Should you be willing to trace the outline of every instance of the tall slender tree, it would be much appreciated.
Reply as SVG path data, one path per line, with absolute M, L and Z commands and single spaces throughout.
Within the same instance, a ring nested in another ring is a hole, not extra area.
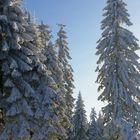
M 65 95 L 65 99 L 67 107 L 67 114 L 70 119 L 72 118 L 74 103 L 73 92 L 74 86 L 73 81 L 74 83 L 73 76 L 73 70 L 70 64 L 69 63 L 69 62 L 71 59 L 69 52 L 68 44 L 66 40 L 67 38 L 66 33 L 64 29 L 65 25 L 60 24 L 60 26 L 59 24 L 60 29 L 58 33 L 58 38 L 56 42 L 56 46 L 58 49 L 58 59 L 61 64 L 59 65 L 62 65 L 63 76 L 65 84 L 64 82 L 64 84 L 66 91 Z
M 102 140 L 106 139 L 104 137 L 104 117 L 103 117 L 101 112 L 100 111 L 97 119 L 97 124 L 100 132 L 100 136 L 102 136 Z
M 58 35 L 58 39 L 56 41 L 56 48 L 58 48 L 58 58 L 59 64 L 63 73 L 63 78 L 64 82 L 63 85 L 65 89 L 64 88 L 64 92 L 63 96 L 65 100 L 66 108 L 65 112 L 67 117 L 68 117 L 69 121 L 72 122 L 73 111 L 74 103 L 73 92 L 74 86 L 73 81 L 74 83 L 73 76 L 73 70 L 70 64 L 69 63 L 69 62 L 71 59 L 69 52 L 68 44 L 66 39 L 67 39 L 66 33 L 64 29 L 65 25 L 59 24 L 60 29 L 57 35 Z M 70 127 L 67 132 L 68 136 L 68 140 L 71 134 L 72 128 L 73 127 Z
M 96 120 L 97 120 L 97 116 L 94 107 L 91 112 L 90 119 L 90 121 L 88 133 L 89 140 L 103 140 L 102 136 L 100 132 L 100 129 Z
M 73 122 L 73 128 L 74 126 L 73 130 L 73 134 L 71 139 L 74 140 L 89 140 L 88 137 L 87 133 L 88 127 L 87 119 L 86 116 L 86 112 L 84 108 L 84 103 L 82 99 L 81 93 L 79 92 L 78 98 L 76 102 L 75 113 L 74 111 Z
M 97 62 L 98 66 L 96 70 L 99 74 L 96 82 L 100 84 L 99 91 L 103 91 L 99 97 L 99 100 L 107 102 L 107 105 L 103 108 L 103 112 L 105 121 L 106 134 L 108 134 L 107 139 L 112 140 L 131 140 L 135 139 L 137 133 L 139 128 L 140 122 L 140 107 L 138 103 L 140 95 L 140 91 L 139 89 L 140 83 L 139 78 L 140 80 L 140 66 L 138 62 L 139 56 L 135 53 L 139 48 L 137 42 L 137 38 L 125 27 L 132 25 L 129 19 L 129 15 L 126 8 L 126 4 L 121 0 L 107 0 L 107 5 L 104 10 L 105 12 L 103 16 L 105 17 L 102 23 L 101 29 L 103 30 L 102 36 L 98 42 L 97 51 L 96 55 L 100 55 L 99 59 Z

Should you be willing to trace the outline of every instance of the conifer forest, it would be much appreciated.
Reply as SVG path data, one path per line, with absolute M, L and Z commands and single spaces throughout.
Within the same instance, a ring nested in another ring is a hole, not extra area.
M 101 33 L 99 39 L 93 41 L 96 42 L 96 55 L 98 59 L 96 63 L 96 68 L 92 71 L 98 75 L 95 80 L 90 82 L 96 82 L 98 86 L 98 91 L 94 91 L 92 92 L 98 92 L 98 100 L 105 103 L 104 105 L 98 113 L 93 105 L 91 109 L 89 120 L 86 111 L 82 91 L 77 94 L 77 99 L 74 95 L 75 93 L 74 70 L 70 60 L 72 59 L 68 40 L 67 27 L 64 23 L 57 24 L 57 30 L 55 39 L 49 24 L 43 21 L 37 22 L 37 18 L 24 4 L 24 0 L 0 0 L 0 140 L 140 140 L 140 60 L 137 51 L 140 50 L 139 40 L 129 28 L 133 26 L 127 7 L 127 0 L 105 0 L 105 4 L 102 13 L 102 20 L 100 25 L 101 29 Z

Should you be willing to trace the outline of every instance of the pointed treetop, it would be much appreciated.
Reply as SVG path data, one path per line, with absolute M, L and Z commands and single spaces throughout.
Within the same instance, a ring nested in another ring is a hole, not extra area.
M 34 23 L 35 25 L 37 18 L 34 16 L 32 16 L 32 23 Z
M 41 20 L 41 25 L 44 25 L 43 20 Z
M 66 27 L 66 25 L 62 24 L 58 24 L 59 27 L 62 28 Z
M 127 11 L 129 11 L 125 8 L 126 6 L 126 4 L 122 1 L 124 0 L 109 0 L 107 1 L 107 5 L 104 9 L 105 13 L 102 15 L 106 17 L 105 18 L 102 22 L 102 26 L 101 29 L 105 29 L 107 27 L 112 26 L 114 27 L 115 25 L 119 25 L 119 26 L 123 24 L 126 24 L 127 26 L 131 26 L 132 24 L 129 18 L 130 16 Z
M 39 24 L 43 27 L 48 29 L 49 27 L 50 29 L 50 26 L 44 23 L 42 19 L 41 21 L 41 24 Z
M 88 140 L 87 131 L 88 127 L 86 115 L 86 112 L 84 108 L 84 104 L 82 98 L 81 92 L 79 92 L 77 101 L 76 102 L 75 110 L 73 118 L 73 127 L 74 125 L 73 134 L 73 140 Z
M 83 110 L 85 106 L 84 103 L 84 99 L 83 101 L 81 92 L 79 92 L 77 101 L 76 102 L 77 105 L 76 108 L 83 108 Z
M 79 91 L 78 98 L 77 102 L 78 101 L 82 102 L 81 101 L 83 102 L 81 91 Z
M 91 121 L 93 118 L 97 119 L 97 115 L 95 109 L 96 108 L 92 108 L 90 116 Z
M 81 97 L 82 99 L 81 91 L 79 91 L 78 97 Z

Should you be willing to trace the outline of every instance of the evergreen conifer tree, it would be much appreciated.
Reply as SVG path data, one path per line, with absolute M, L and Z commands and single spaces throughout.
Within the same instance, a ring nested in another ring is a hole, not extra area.
M 140 89 L 139 91 L 140 81 L 139 83 L 140 76 L 139 72 L 140 68 L 138 61 L 139 57 L 135 52 L 139 49 L 137 42 L 137 38 L 125 27 L 132 25 L 129 19 L 129 15 L 126 8 L 126 4 L 121 0 L 107 0 L 107 5 L 104 10 L 105 12 L 103 16 L 105 17 L 102 23 L 101 29 L 103 30 L 102 36 L 98 42 L 97 50 L 96 54 L 100 56 L 97 62 L 98 66 L 96 72 L 97 70 L 99 74 L 96 82 L 100 84 L 99 91 L 103 91 L 99 97 L 99 100 L 103 101 L 107 101 L 107 105 L 102 109 L 105 122 L 105 133 L 108 140 L 134 140 L 138 131 L 140 123 L 140 107 L 138 103 L 140 95 Z
M 73 70 L 70 64 L 69 63 L 69 62 L 71 59 L 69 52 L 68 44 L 66 40 L 67 38 L 66 33 L 64 29 L 65 25 L 60 24 L 60 29 L 58 33 L 58 38 L 56 42 L 56 46 L 58 49 L 58 59 L 61 64 L 62 68 L 61 68 L 63 72 L 64 84 L 66 90 L 65 95 L 65 100 L 67 108 L 66 113 L 70 120 L 71 120 L 73 112 L 72 109 L 73 111 L 74 103 L 74 99 L 72 95 L 73 95 L 74 84 L 72 83 L 74 82 L 73 77 Z
M 46 61 L 44 62 L 48 69 L 51 73 L 51 75 L 56 83 L 57 85 L 57 87 L 58 89 L 63 88 L 63 73 L 61 68 L 60 63 L 57 56 L 57 52 L 54 46 L 54 45 L 51 40 L 52 37 L 51 32 L 48 25 L 43 24 L 43 23 L 42 21 L 41 26 L 40 24 L 38 28 L 39 28 L 40 35 L 39 35 L 41 39 L 42 45 L 43 45 L 42 54 L 44 54 L 46 58 Z
M 0 100 L 1 98 L 0 107 L 2 109 L 3 119 L 3 126 L 0 130 L 0 139 L 3 140 L 19 140 L 19 139 L 23 140 L 27 140 L 31 138 L 32 124 L 33 116 L 34 114 L 30 103 L 37 98 L 35 92 L 27 80 L 23 77 L 32 71 L 32 60 L 31 58 L 34 54 L 33 49 L 34 51 L 34 46 L 30 46 L 28 43 L 34 39 L 27 33 L 28 28 L 28 24 L 25 17 L 25 14 L 21 8 L 21 0 L 1 0 L 0 3 L 0 59 Z
M 73 130 L 73 134 L 71 139 L 74 140 L 89 140 L 87 135 L 88 125 L 86 116 L 86 112 L 84 108 L 84 103 L 82 99 L 81 93 L 79 93 L 78 98 L 76 102 L 75 113 L 74 111 L 73 122 L 73 128 L 74 126 Z
M 65 111 L 66 115 L 68 118 L 71 124 L 72 122 L 73 111 L 74 103 L 73 92 L 74 86 L 73 81 L 74 83 L 73 76 L 73 70 L 70 64 L 69 63 L 69 62 L 71 59 L 69 52 L 68 44 L 66 39 L 67 39 L 66 33 L 64 29 L 65 25 L 59 24 L 60 29 L 57 35 L 58 35 L 58 39 L 56 41 L 56 48 L 58 48 L 58 58 L 59 64 L 61 67 L 61 69 L 63 73 L 63 78 L 64 82 L 63 85 L 65 89 L 64 90 L 64 94 L 63 96 L 65 100 L 66 107 L 67 107 Z M 68 136 L 67 140 L 69 140 L 71 135 L 72 129 L 72 125 L 71 127 L 67 129 L 67 132 Z
M 42 38 L 41 34 L 40 36 L 41 33 L 39 29 L 38 30 L 38 26 L 36 22 L 36 17 L 32 16 L 28 11 L 27 14 L 27 19 L 30 26 L 30 29 L 29 30 L 32 35 L 33 39 L 33 42 L 32 42 L 36 47 L 38 53 L 41 53 L 39 52 L 43 53 L 41 51 L 42 51 L 44 43 L 43 45 L 42 40 L 41 36 Z
M 36 133 L 38 135 L 34 135 L 33 140 L 36 139 L 49 140 L 47 139 L 58 140 L 62 140 L 66 138 L 66 132 L 65 127 L 61 124 L 62 120 L 65 119 L 65 122 L 68 122 L 67 117 L 66 117 L 64 112 L 65 108 L 63 104 L 64 104 L 64 100 L 59 92 L 59 88 L 58 86 L 62 79 L 62 73 L 59 68 L 57 60 L 56 53 L 54 49 L 53 44 L 50 42 L 49 44 L 48 42 L 50 38 L 47 36 L 51 36 L 50 34 L 48 35 L 49 31 L 48 30 L 48 26 L 43 24 L 43 21 L 42 23 L 38 29 L 40 34 L 41 42 L 42 47 L 43 45 L 42 53 L 46 58 L 43 63 L 46 67 L 47 72 L 46 70 L 47 75 L 42 75 L 39 87 L 38 87 L 37 91 L 40 95 L 41 99 L 39 103 L 40 105 L 37 110 L 36 114 L 37 122 L 37 124 L 39 120 L 43 120 L 41 121 L 40 121 L 38 134 Z M 42 104 L 43 102 L 43 106 Z
M 46 24 L 43 23 L 43 20 L 40 25 L 38 27 L 40 34 L 41 41 L 44 47 L 46 47 L 50 41 L 52 37 L 50 27 Z
M 88 132 L 89 140 L 103 140 L 102 137 L 102 135 L 101 135 L 99 127 L 96 120 L 97 118 L 97 116 L 94 107 L 91 112 L 90 119 L 90 123 Z
M 100 111 L 97 119 L 97 124 L 99 129 L 100 137 L 101 135 L 103 140 L 105 139 L 104 136 L 104 119 L 101 112 Z
M 1 131 L 0 136 L 0 140 L 20 140 L 30 140 L 28 139 L 37 140 L 60 140 L 64 139 L 65 135 L 65 131 L 61 124 L 61 117 L 62 112 L 58 108 L 62 101 L 61 96 L 60 98 L 55 89 L 56 85 L 53 79 L 50 75 L 46 65 L 43 64 L 44 60 L 39 56 L 40 52 L 39 48 L 42 44 L 38 40 L 37 32 L 35 23 L 29 25 L 29 20 L 27 20 L 27 16 L 20 7 L 20 1 L 16 0 L 10 1 L 3 1 L 0 11 L 1 17 L 1 44 L 0 57 L 1 65 L 0 63 L 1 71 L 0 69 L 1 77 L 1 99 L 0 108 L 2 109 L 4 118 L 4 126 Z

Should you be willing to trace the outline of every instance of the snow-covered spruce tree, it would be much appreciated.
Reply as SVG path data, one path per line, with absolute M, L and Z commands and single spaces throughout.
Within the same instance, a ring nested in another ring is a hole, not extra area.
M 90 119 L 90 121 L 88 133 L 89 140 L 103 140 L 101 134 L 100 135 L 100 130 L 96 121 L 97 117 L 94 107 L 91 112 Z
M 97 119 L 97 123 L 99 130 L 100 136 L 102 136 L 102 140 L 105 140 L 104 135 L 104 119 L 101 112 L 100 111 Z
M 31 140 L 37 140 L 56 139 L 56 135 L 58 135 L 58 131 L 55 129 L 58 129 L 58 126 L 55 126 L 60 122 L 55 122 L 57 118 L 57 115 L 55 115 L 59 112 L 55 112 L 56 108 L 57 101 L 57 96 L 55 91 L 52 87 L 56 84 L 55 83 L 49 74 L 49 72 L 47 69 L 46 65 L 44 65 L 44 60 L 45 62 L 46 58 L 42 53 L 43 45 L 41 41 L 40 34 L 35 21 L 35 17 L 31 17 L 31 16 L 27 11 L 27 18 L 29 25 L 28 31 L 33 37 L 33 41 L 29 44 L 35 46 L 37 51 L 36 50 L 35 55 L 37 56 L 32 58 L 34 63 L 34 68 L 30 74 L 31 75 L 26 75 L 26 79 L 29 79 L 29 81 L 32 86 L 36 92 L 36 94 L 38 97 L 38 99 L 33 102 L 32 103 L 34 112 L 33 131 Z M 59 128 L 60 130 L 59 132 L 63 129 Z M 61 136 L 63 135 L 61 131 Z
M 66 129 L 69 128 L 70 123 L 67 116 L 66 117 L 65 110 L 66 110 L 65 101 L 62 95 L 65 90 L 63 84 L 64 83 L 63 80 L 63 73 L 59 66 L 58 60 L 54 46 L 52 42 L 50 41 L 46 47 L 45 48 L 44 53 L 47 58 L 47 60 L 44 64 L 46 65 L 48 69 L 51 73 L 50 74 L 55 82 L 56 83 L 55 88 L 55 89 L 57 93 L 57 94 L 61 99 L 59 106 L 56 108 L 62 113 L 59 113 L 59 119 L 61 126 L 62 128 L 63 126 L 63 130 L 64 128 L 66 133 Z
M 75 140 L 89 140 L 87 135 L 88 125 L 86 116 L 86 112 L 84 108 L 84 105 L 80 91 L 78 97 L 78 98 L 76 102 L 75 113 L 74 111 L 73 122 L 73 128 L 74 126 L 73 131 L 72 138 L 70 139 Z
M 38 30 L 38 26 L 36 22 L 36 17 L 32 16 L 27 10 L 27 12 L 25 11 L 27 16 L 27 20 L 29 24 L 29 29 L 30 27 L 29 32 L 30 33 L 31 33 L 33 37 L 33 44 L 36 46 L 37 50 L 36 52 L 38 52 L 38 54 L 41 53 L 43 52 L 41 52 L 43 48 L 42 39 L 40 35 L 41 33 L 39 29 Z M 45 59 L 41 60 L 44 61 L 44 60 Z
M 40 85 L 34 86 L 38 88 L 36 90 L 39 95 L 39 106 L 36 106 L 35 109 L 36 110 L 35 115 L 35 122 L 36 126 L 34 132 L 35 130 L 32 140 L 39 140 L 37 139 L 44 140 L 61 140 L 65 139 L 66 135 L 66 131 L 64 127 L 61 122 L 62 119 L 65 119 L 65 122 L 68 122 L 67 118 L 64 113 L 65 108 L 63 104 L 63 99 L 59 93 L 58 86 L 57 82 L 60 81 L 62 73 L 59 69 L 59 67 L 57 64 L 57 60 L 55 52 L 52 44 L 50 42 L 48 45 L 48 38 L 46 37 L 47 33 L 43 33 L 41 32 L 46 32 L 46 27 L 42 22 L 43 28 L 43 30 L 39 30 L 40 28 L 38 30 L 41 35 L 42 33 L 41 40 L 41 46 L 43 46 L 42 53 L 47 58 L 42 62 L 45 66 L 45 72 L 42 73 L 39 77 L 39 84 Z M 40 46 L 38 46 L 40 43 L 35 44 L 40 48 Z M 57 74 L 56 76 L 56 71 L 58 75 L 59 73 L 59 78 Z M 33 32 L 35 33 L 34 29 Z
M 57 85 L 57 89 L 63 88 L 63 74 L 59 61 L 58 62 L 57 51 L 55 49 L 54 45 L 51 40 L 52 37 L 51 32 L 48 25 L 43 24 L 43 22 L 41 22 L 41 26 L 40 24 L 38 28 L 39 28 L 40 35 L 39 35 L 41 39 L 42 45 L 43 45 L 42 54 L 44 54 L 46 58 L 46 61 L 44 62 L 48 69 L 51 73 L 51 75 L 56 83 Z
M 67 38 L 66 33 L 64 29 L 65 25 L 59 24 L 60 29 L 57 35 L 58 35 L 58 39 L 56 40 L 56 44 L 55 44 L 58 49 L 58 60 L 60 63 L 63 74 L 64 84 L 65 89 L 65 93 L 64 96 L 67 109 L 66 110 L 66 114 L 68 117 L 70 121 L 71 121 L 73 113 L 74 102 L 73 93 L 74 86 L 73 81 L 74 83 L 73 76 L 73 70 L 70 64 L 69 63 L 69 62 L 71 59 L 69 52 L 68 44 L 66 40 Z M 68 133 L 70 133 L 69 131 Z
M 140 76 L 139 72 L 140 68 L 138 61 L 139 58 L 135 52 L 139 47 L 137 43 L 137 39 L 135 37 L 132 32 L 125 28 L 124 27 L 132 25 L 129 19 L 129 15 L 125 7 L 127 5 L 121 0 L 107 0 L 107 5 L 104 10 L 105 11 L 104 15 L 105 19 L 102 22 L 101 28 L 103 31 L 102 36 L 98 42 L 97 51 L 96 55 L 100 55 L 99 59 L 97 62 L 98 66 L 96 70 L 99 74 L 96 82 L 100 84 L 99 91 L 103 91 L 99 97 L 99 100 L 108 102 L 107 104 L 103 109 L 103 114 L 105 122 L 105 126 L 106 134 L 108 140 L 131 140 L 135 139 L 140 123 L 140 107 L 138 103 L 140 95 L 140 89 L 139 91 L 140 81 L 139 82 Z
M 58 63 L 57 53 L 54 47 L 54 44 L 50 41 L 47 46 L 46 46 L 44 50 L 44 54 L 47 58 L 47 61 L 45 61 L 45 65 L 46 64 L 48 69 L 51 73 L 51 75 L 56 83 L 57 85 L 56 84 L 58 91 L 61 91 L 61 88 L 65 88 L 63 86 L 63 80 L 64 82 L 63 77 L 63 73 L 61 69 L 61 67 L 59 67 L 59 61 Z
M 32 138 L 32 140 L 36 140 L 40 139 L 41 140 L 63 140 L 66 136 L 66 132 L 62 125 L 61 124 L 62 111 L 60 110 L 61 106 L 62 99 L 61 98 L 57 92 L 56 88 L 56 84 L 52 77 L 48 74 L 48 71 L 44 72 L 43 72 L 41 76 L 39 81 L 40 81 L 39 85 L 37 89 L 37 94 L 41 95 L 39 97 L 38 105 L 35 108 L 35 126 L 34 132 L 35 132 Z
M 44 47 L 47 46 L 52 37 L 50 27 L 46 24 L 43 23 L 43 20 L 40 25 L 38 27 L 40 34 L 41 41 Z
M 33 39 L 27 32 L 27 28 L 28 24 L 25 19 L 25 15 L 23 11 L 20 6 L 21 4 L 21 0 L 0 0 L 0 56 L 0 107 L 3 112 L 3 121 L 4 123 L 2 129 L 0 129 L 0 140 L 30 140 L 30 135 L 32 123 L 31 122 L 33 118 L 33 111 L 31 105 L 30 107 L 30 102 L 37 98 L 34 91 L 31 86 L 24 78 L 24 76 L 32 71 L 32 60 L 29 58 L 34 54 L 31 47 L 27 45 Z

